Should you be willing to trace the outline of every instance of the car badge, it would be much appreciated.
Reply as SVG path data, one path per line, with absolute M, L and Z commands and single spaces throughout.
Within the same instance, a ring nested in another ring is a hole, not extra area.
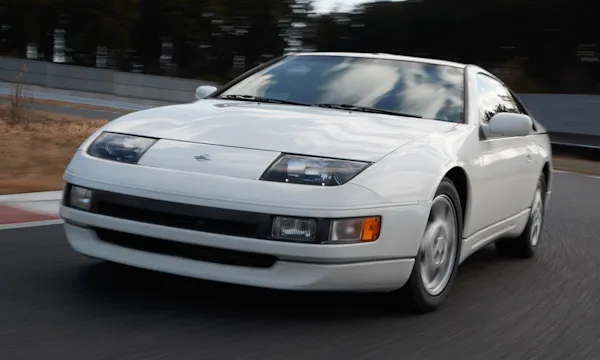
M 209 154 L 201 154 L 203 155 L 195 156 L 195 159 L 200 162 L 211 160 L 211 158 Z

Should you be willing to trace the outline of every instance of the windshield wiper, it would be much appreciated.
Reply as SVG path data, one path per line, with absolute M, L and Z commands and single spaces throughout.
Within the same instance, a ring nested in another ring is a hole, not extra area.
M 285 104 L 293 105 L 308 106 L 315 106 L 309 103 L 293 101 L 276 99 L 271 98 L 254 96 L 250 95 L 233 95 L 225 95 L 217 97 L 220 99 L 226 99 L 244 101 L 264 103 Z
M 392 111 L 385 110 L 374 108 L 353 105 L 347 104 L 316 104 L 316 106 L 321 107 L 335 109 L 352 111 L 372 113 L 400 116 L 416 118 L 422 118 L 422 116 L 417 115 L 400 113 Z

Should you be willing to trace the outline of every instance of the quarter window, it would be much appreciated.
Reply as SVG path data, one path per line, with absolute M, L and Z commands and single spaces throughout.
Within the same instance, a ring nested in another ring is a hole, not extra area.
M 487 123 L 495 114 L 504 112 L 521 113 L 510 92 L 503 84 L 489 76 L 482 74 L 477 74 L 478 93 L 479 95 L 478 104 L 480 120 L 483 123 Z

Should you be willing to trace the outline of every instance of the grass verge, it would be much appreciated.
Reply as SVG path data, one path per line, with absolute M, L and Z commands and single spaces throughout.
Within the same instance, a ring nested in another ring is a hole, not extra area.
M 6 121 L 6 115 L 11 112 L 8 105 L 0 108 L 0 112 L 5 115 L 0 117 L 0 194 L 7 194 L 42 191 L 59 190 L 63 187 L 62 174 L 78 146 L 98 128 L 106 123 L 106 121 L 83 118 L 74 116 L 42 112 L 28 109 L 24 109 L 22 114 L 23 118 L 13 121 Z

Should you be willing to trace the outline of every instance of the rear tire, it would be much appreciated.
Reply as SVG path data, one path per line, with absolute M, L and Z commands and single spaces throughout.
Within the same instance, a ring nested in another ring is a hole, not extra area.
M 448 295 L 456 277 L 460 256 L 463 220 L 459 195 L 453 182 L 449 178 L 444 178 L 435 193 L 429 217 L 418 254 L 410 277 L 406 285 L 400 290 L 413 310 L 419 313 L 427 313 L 437 310 L 442 304 Z
M 496 250 L 500 255 L 521 258 L 531 258 L 533 257 L 542 238 L 542 231 L 545 212 L 545 200 L 546 184 L 543 174 L 538 181 L 538 185 L 535 192 L 527 225 L 521 235 L 515 238 L 505 239 L 498 240 L 495 244 Z

